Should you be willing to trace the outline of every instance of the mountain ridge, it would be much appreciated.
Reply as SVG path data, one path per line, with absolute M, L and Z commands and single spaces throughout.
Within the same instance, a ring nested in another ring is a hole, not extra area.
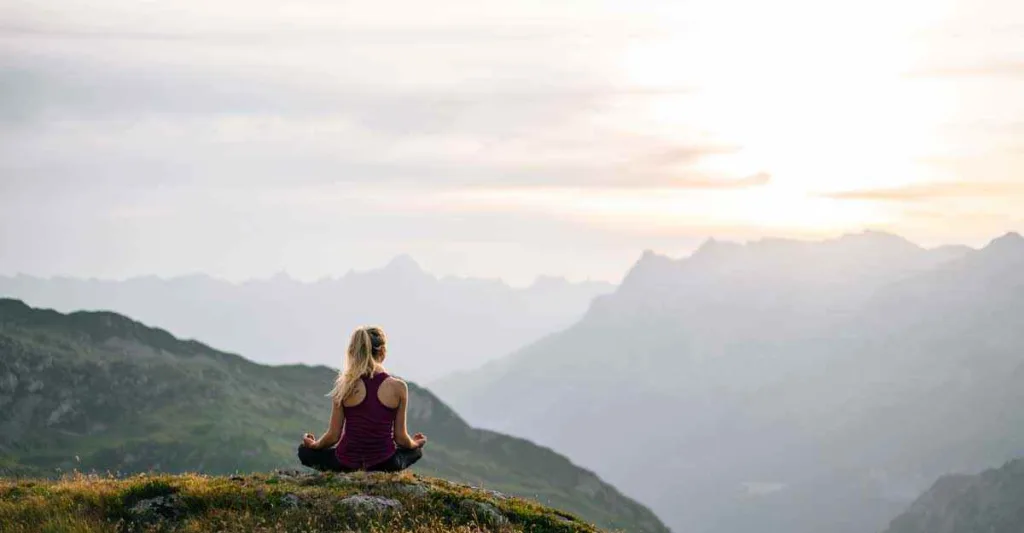
M 858 533 L 862 530 L 830 520 L 829 516 L 860 516 L 863 523 L 882 527 L 939 473 L 1000 461 L 1024 447 L 1023 419 L 1007 407 L 1024 401 L 1024 392 L 1014 385 L 1015 376 L 1023 376 L 1024 270 L 1016 267 L 1017 254 L 993 254 L 992 244 L 979 250 L 915 248 L 884 236 L 874 256 L 835 263 L 812 261 L 791 266 L 791 258 L 832 257 L 846 244 L 798 244 L 794 249 L 812 248 L 811 254 L 774 254 L 746 261 L 751 247 L 714 244 L 725 253 L 703 264 L 690 258 L 674 260 L 649 252 L 616 292 L 596 299 L 587 315 L 575 324 L 451 381 L 436 383 L 433 388 L 472 423 L 524 435 L 567 454 L 630 491 L 661 514 L 673 528 L 700 533 L 748 533 L 767 529 L 803 533 L 822 531 Z M 631 437 L 627 445 L 605 440 L 586 447 L 577 445 L 570 435 L 604 430 L 611 418 Z M 632 451 L 667 442 L 676 443 L 673 463 Z M 783 487 L 768 494 L 749 495 L 750 486 Z M 891 250 L 908 261 L 875 260 Z M 818 507 L 836 509 L 828 516 L 805 511 Z M 684 514 L 674 502 L 681 498 L 689 503 Z M 637 276 L 638 272 L 671 275 L 667 278 Z M 628 384 L 628 397 L 613 393 Z M 612 464 L 602 459 L 611 456 L 625 458 Z M 1009 250 L 1022 249 L 1011 236 Z M 948 424 L 964 436 L 954 439 Z M 975 446 L 960 442 L 974 435 Z
M 160 325 L 180 337 L 197 338 L 261 362 L 274 363 L 305 362 L 339 366 L 349 331 L 367 323 L 382 324 L 392 338 L 395 353 L 405 352 L 396 370 L 422 382 L 459 370 L 465 370 L 529 342 L 582 316 L 595 296 L 610 291 L 613 285 L 594 282 L 553 282 L 551 278 L 539 278 L 531 287 L 513 288 L 501 281 L 470 278 L 438 278 L 420 269 L 410 257 L 398 258 L 388 267 L 308 283 L 284 277 L 233 283 L 201 275 L 166 279 L 147 277 L 118 281 L 65 278 L 0 277 L 0 296 L 17 297 L 33 305 L 68 312 L 81 309 L 110 310 Z M 446 342 L 444 332 L 458 332 L 466 340 L 457 346 Z
M 1024 459 L 1015 459 L 998 468 L 993 468 L 976 475 L 947 475 L 939 479 L 902 514 L 892 521 L 885 533 L 1018 533 L 1024 523 Z

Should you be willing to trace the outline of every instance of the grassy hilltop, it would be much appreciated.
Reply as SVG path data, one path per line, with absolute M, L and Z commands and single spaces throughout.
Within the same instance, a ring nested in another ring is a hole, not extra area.
M 244 476 L 214 477 L 193 474 L 171 475 L 141 475 L 120 479 L 78 475 L 56 480 L 11 479 L 0 480 L 0 523 L 5 533 L 51 532 L 56 533 L 97 533 L 110 531 L 253 532 L 301 532 L 306 533 L 354 531 L 373 532 L 472 532 L 476 531 L 558 533 L 591 533 L 599 530 L 570 514 L 496 492 L 409 474 L 312 474 L 288 471 Z

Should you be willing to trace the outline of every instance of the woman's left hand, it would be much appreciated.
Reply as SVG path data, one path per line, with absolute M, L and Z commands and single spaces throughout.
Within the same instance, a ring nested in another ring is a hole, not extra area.
M 306 433 L 303 437 L 303 445 L 308 448 L 314 448 L 316 443 L 315 436 L 310 433 Z

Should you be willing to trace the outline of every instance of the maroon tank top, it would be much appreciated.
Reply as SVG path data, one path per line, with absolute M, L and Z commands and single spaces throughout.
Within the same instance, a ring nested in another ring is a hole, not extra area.
M 365 398 L 360 404 L 351 407 L 343 406 L 344 420 L 342 437 L 336 449 L 336 456 L 341 464 L 350 468 L 364 469 L 380 463 L 390 458 L 397 451 L 394 439 L 394 423 L 398 409 L 388 407 L 381 403 L 378 397 L 378 392 L 382 383 L 390 376 L 386 372 L 380 372 L 371 378 L 365 377 L 361 378 L 366 390 Z

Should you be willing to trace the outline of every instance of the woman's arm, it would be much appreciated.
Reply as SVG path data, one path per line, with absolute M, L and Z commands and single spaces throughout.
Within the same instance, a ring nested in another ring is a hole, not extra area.
M 398 380 L 394 380 L 397 382 L 399 397 L 399 404 L 397 411 L 394 427 L 394 439 L 396 444 L 400 447 L 410 449 L 422 448 L 426 442 L 426 437 L 419 433 L 411 437 L 408 432 L 407 425 L 408 386 L 404 381 Z
M 338 403 L 333 403 L 330 424 L 325 434 L 318 439 L 312 441 L 312 435 L 307 435 L 308 440 L 304 439 L 308 447 L 315 449 L 321 449 L 328 448 L 335 445 L 340 440 L 344 419 L 344 411 L 342 406 Z

